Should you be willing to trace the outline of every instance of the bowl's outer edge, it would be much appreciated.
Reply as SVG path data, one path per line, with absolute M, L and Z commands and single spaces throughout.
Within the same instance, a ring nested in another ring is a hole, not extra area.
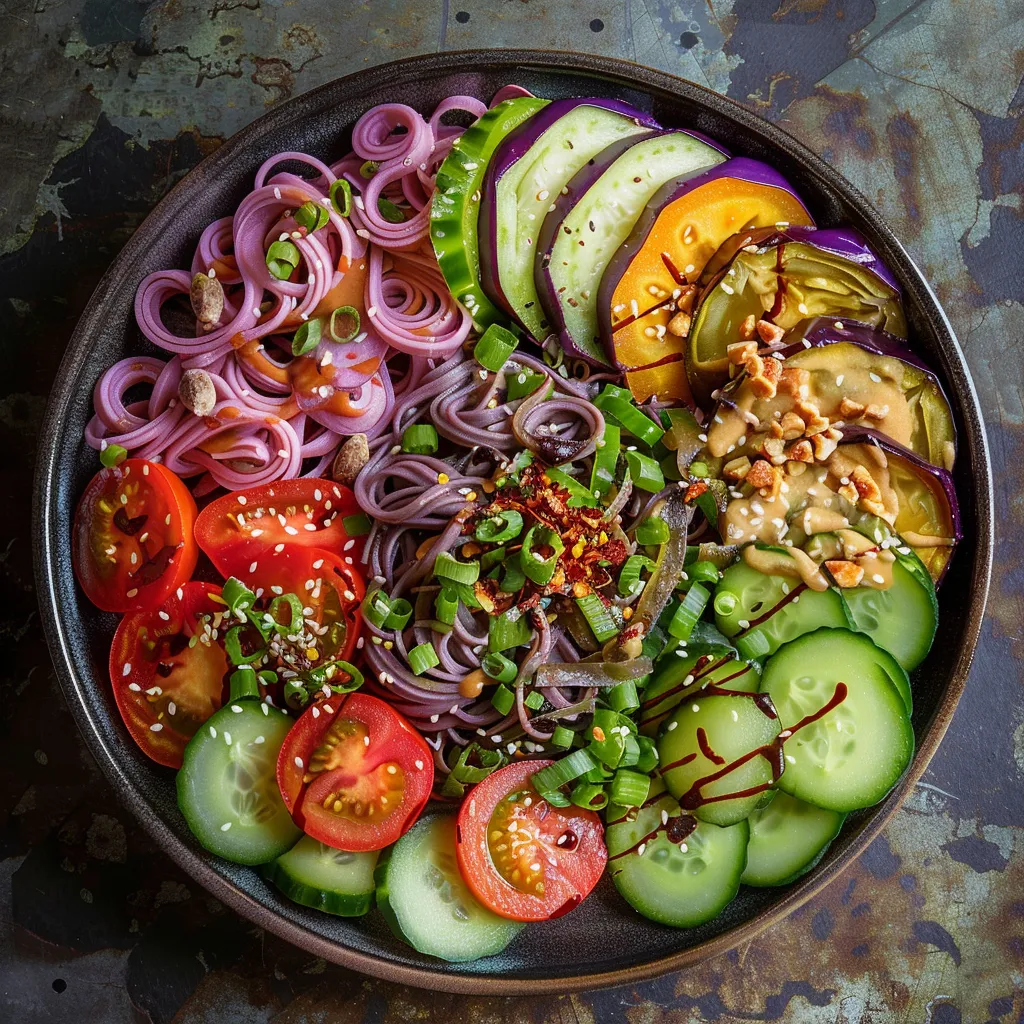
M 416 56 L 361 70 L 287 102 L 257 119 L 208 157 L 165 196 L 107 270 L 78 323 L 59 370 L 42 429 L 33 495 L 35 571 L 44 631 L 65 696 L 89 749 L 123 800 L 157 842 L 189 874 L 234 910 L 316 955 L 367 974 L 410 985 L 455 993 L 502 995 L 569 992 L 644 980 L 725 952 L 797 909 L 846 868 L 875 838 L 920 777 L 944 735 L 966 680 L 983 619 L 990 578 L 993 542 L 991 467 L 979 402 L 960 345 L 930 286 L 887 226 L 859 192 L 803 144 L 730 99 L 672 75 L 611 57 L 530 50 L 469 50 Z M 327 104 L 338 90 L 368 91 L 396 79 L 466 68 L 513 71 L 518 67 L 603 76 L 618 86 L 680 96 L 739 123 L 804 166 L 826 191 L 840 194 L 875 232 L 884 259 L 912 278 L 940 347 L 946 375 L 961 400 L 966 438 L 961 438 L 961 458 L 967 457 L 977 489 L 976 552 L 964 642 L 952 666 L 943 698 L 906 775 L 885 802 L 848 842 L 843 854 L 790 889 L 780 901 L 766 911 L 698 945 L 666 957 L 625 968 L 566 977 L 528 978 L 437 971 L 393 962 L 344 947 L 275 914 L 214 870 L 210 863 L 179 843 L 151 804 L 136 789 L 103 740 L 83 691 L 60 617 L 61 594 L 74 584 L 56 572 L 57 552 L 66 540 L 56 532 L 56 484 L 63 469 L 57 458 L 58 442 L 70 406 L 79 398 L 74 387 L 93 333 L 99 327 L 101 296 L 141 253 L 147 228 L 159 223 L 179 190 L 188 190 L 199 176 L 212 175 L 256 138 L 275 132 Z

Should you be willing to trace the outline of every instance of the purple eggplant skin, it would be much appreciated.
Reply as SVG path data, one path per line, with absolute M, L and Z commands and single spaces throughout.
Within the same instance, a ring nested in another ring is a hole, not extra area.
M 754 245 L 759 249 L 767 249 L 786 242 L 800 242 L 822 249 L 856 263 L 870 271 L 899 296 L 903 290 L 890 270 L 872 251 L 861 233 L 850 227 L 823 229 L 799 226 L 773 226 L 742 231 L 726 240 L 706 265 L 698 280 L 698 304 L 719 282 L 738 252 L 748 245 Z
M 790 184 L 776 169 L 761 161 L 745 157 L 734 157 L 695 177 L 684 177 L 667 183 L 651 199 L 629 237 L 612 258 L 601 280 L 598 304 L 602 341 L 606 351 L 613 360 L 615 350 L 611 317 L 612 297 L 620 279 L 629 268 L 636 253 L 642 248 L 664 209 L 691 191 L 720 178 L 735 178 L 755 184 L 778 188 L 788 193 L 806 209 L 806 205 Z M 720 149 L 717 143 L 700 133 L 692 132 L 695 136 Z
M 590 98 L 555 100 L 534 115 L 507 136 L 492 155 L 483 183 L 478 220 L 478 232 L 482 287 L 490 299 L 514 317 L 514 311 L 501 286 L 495 249 L 497 226 L 496 187 L 503 175 L 528 152 L 541 136 L 563 116 L 581 105 L 600 107 L 620 114 L 631 119 L 639 126 L 657 130 L 661 127 L 653 117 L 618 99 Z
M 571 179 L 565 191 L 555 202 L 555 209 L 546 215 L 539 234 L 534 266 L 535 284 L 548 319 L 567 353 L 593 364 L 594 360 L 590 355 L 579 350 L 566 329 L 556 289 L 548 273 L 551 252 L 560 226 L 583 195 L 593 186 L 616 159 L 632 146 L 649 140 L 655 136 L 685 134 L 695 137 L 723 154 L 729 154 L 721 145 L 701 133 L 682 129 L 668 129 L 646 133 L 613 143 L 592 160 Z M 681 183 L 686 178 L 679 178 L 676 183 Z M 601 280 L 608 274 L 607 267 Z
M 938 588 L 947 571 L 956 545 L 963 539 L 963 535 L 958 500 L 952 475 L 946 470 L 930 463 L 916 453 L 894 441 L 886 435 L 870 428 L 850 425 L 842 427 L 843 437 L 840 445 L 857 444 L 875 444 L 889 457 L 901 459 L 911 467 L 918 476 L 928 475 L 937 482 L 946 499 L 952 524 L 954 545 L 935 582 Z

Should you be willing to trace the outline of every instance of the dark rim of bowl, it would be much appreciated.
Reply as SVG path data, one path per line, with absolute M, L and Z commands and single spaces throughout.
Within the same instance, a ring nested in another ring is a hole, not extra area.
M 144 250 L 146 236 L 166 219 L 177 196 L 191 187 L 196 171 L 189 172 L 157 205 L 105 272 L 76 328 L 60 368 L 43 423 L 33 496 L 35 573 L 45 634 L 66 699 L 93 756 L 142 825 L 181 868 L 235 911 L 311 953 L 363 973 L 398 983 L 453 993 L 500 995 L 561 993 L 641 981 L 694 964 L 735 947 L 797 909 L 842 872 L 881 831 L 922 774 L 945 733 L 965 684 L 984 615 L 992 562 L 992 481 L 987 444 L 978 399 L 961 349 L 948 320 L 926 280 L 880 216 L 851 184 L 802 143 L 731 99 L 673 75 L 616 58 L 541 50 L 466 50 L 415 56 L 354 72 L 286 102 L 246 126 L 198 165 L 206 175 L 229 163 L 253 141 L 325 108 L 338 90 L 364 92 L 393 82 L 455 69 L 508 70 L 524 67 L 545 71 L 600 76 L 624 88 L 640 88 L 654 96 L 681 98 L 706 107 L 783 151 L 812 175 L 824 191 L 840 194 L 876 235 L 881 255 L 912 288 L 924 308 L 953 389 L 962 405 L 966 443 L 961 445 L 977 489 L 977 537 L 963 642 L 952 663 L 938 708 L 906 774 L 884 803 L 861 825 L 838 857 L 807 875 L 768 910 L 696 946 L 641 964 L 572 976 L 522 978 L 452 972 L 441 973 L 350 949 L 274 914 L 177 840 L 153 807 L 139 793 L 100 735 L 60 620 L 61 593 L 74 583 L 56 577 L 54 551 L 65 539 L 57 535 L 55 489 L 63 468 L 57 461 L 58 441 L 74 396 L 73 386 L 99 321 L 103 294 Z

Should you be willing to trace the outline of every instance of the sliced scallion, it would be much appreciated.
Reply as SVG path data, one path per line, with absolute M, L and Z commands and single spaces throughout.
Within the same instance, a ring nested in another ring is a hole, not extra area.
M 511 711 L 515 703 L 515 695 L 506 685 L 499 685 L 491 696 L 491 703 L 501 715 L 508 715 Z
M 574 731 L 563 726 L 556 726 L 549 742 L 551 746 L 567 749 L 572 746 L 576 735 Z
M 381 194 L 378 199 L 378 210 L 384 220 L 390 223 L 402 223 L 406 220 L 405 212 L 393 202 Z
M 279 239 L 269 246 L 266 255 L 266 265 L 271 275 L 280 280 L 287 280 L 301 261 L 301 255 L 299 250 L 293 242 Z
M 544 705 L 544 697 L 539 691 L 531 691 L 524 699 L 524 705 L 532 710 L 538 710 Z
M 575 805 L 590 810 L 601 810 L 608 804 L 608 797 L 603 785 L 583 781 L 576 784 L 570 794 L 570 802 Z
M 710 591 L 700 583 L 693 583 L 676 609 L 667 627 L 670 635 L 679 640 L 688 640 L 694 626 L 703 613 L 710 598 Z
M 296 594 L 285 594 L 274 598 L 268 609 L 268 613 L 274 621 L 278 630 L 287 634 L 297 632 L 302 628 L 304 619 L 304 610 L 302 602 Z
M 621 429 L 615 424 L 606 422 L 602 438 L 595 451 L 591 476 L 590 489 L 594 495 L 606 496 L 615 481 L 617 464 L 621 448 Z
M 412 615 L 413 609 L 411 603 L 402 597 L 391 600 L 390 611 L 383 624 L 385 629 L 399 630 L 404 629 Z
M 641 807 L 647 798 L 650 788 L 650 776 L 626 769 L 620 769 L 615 774 L 611 783 L 609 796 L 611 801 L 624 807 Z
M 418 454 L 433 454 L 438 451 L 439 439 L 436 428 L 431 424 L 412 424 L 403 431 L 401 443 L 403 452 Z
M 652 458 L 642 453 L 627 450 L 625 454 L 631 477 L 636 488 L 652 493 L 662 490 L 665 485 L 664 476 L 658 463 Z
M 491 324 L 486 329 L 474 347 L 473 354 L 478 363 L 485 368 L 494 372 L 500 371 L 518 344 L 518 338 L 510 331 L 498 324 Z
M 454 624 L 459 604 L 458 595 L 454 590 L 442 587 L 435 600 L 435 613 L 438 620 L 449 626 Z
M 303 322 L 293 335 L 292 344 L 292 352 L 294 356 L 303 356 L 314 350 L 319 345 L 321 338 L 321 325 L 319 319 L 312 318 Z
M 342 522 L 345 533 L 350 538 L 367 535 L 372 528 L 372 522 L 366 514 L 362 512 L 355 514 L 343 517 Z
M 475 530 L 474 536 L 479 542 L 502 544 L 517 538 L 521 533 L 523 525 L 523 519 L 521 513 L 513 509 L 507 509 L 499 512 L 480 521 Z
M 616 388 L 607 384 L 602 391 L 594 400 L 594 404 L 617 425 L 624 429 L 648 446 L 652 446 L 664 436 L 665 431 L 650 418 L 632 403 L 632 398 L 627 390 L 623 396 L 624 389 Z
M 331 184 L 329 194 L 330 201 L 336 212 L 343 217 L 350 217 L 353 203 L 351 184 L 341 177 Z
M 596 766 L 596 762 L 586 749 L 582 748 L 574 751 L 537 772 L 532 779 L 532 784 L 541 793 L 558 789 L 562 786 L 584 775 L 590 770 Z
M 591 490 L 567 473 L 559 468 L 550 468 L 545 470 L 545 474 L 553 483 L 566 489 L 570 496 L 568 502 L 569 508 L 588 507 L 595 507 L 598 503 Z
M 468 585 L 476 582 L 480 574 L 480 565 L 478 561 L 460 562 L 447 552 L 442 552 L 437 557 L 434 564 L 433 574 L 440 579 Z
M 636 683 L 630 680 L 609 689 L 605 699 L 611 709 L 624 714 L 628 714 L 639 708 L 640 704 Z
M 409 650 L 408 657 L 410 668 L 416 675 L 420 675 L 439 664 L 439 658 L 432 644 L 428 642 L 416 646 Z
M 617 635 L 619 631 L 610 613 L 599 596 L 592 593 L 576 599 L 576 603 L 586 619 L 598 642 L 603 643 Z
M 620 595 L 626 597 L 634 595 L 640 589 L 639 585 L 641 573 L 645 570 L 650 571 L 655 568 L 655 562 L 643 555 L 632 555 L 627 558 L 620 572 L 618 583 L 618 591 Z
M 506 399 L 511 402 L 530 395 L 548 379 L 546 375 L 522 366 L 517 372 L 506 374 Z
M 391 602 L 380 590 L 375 590 L 366 594 L 362 604 L 363 616 L 375 627 L 382 628 L 388 616 L 391 612 Z
M 310 234 L 323 227 L 329 221 L 329 215 L 326 209 L 320 204 L 309 200 L 296 209 L 293 216 L 297 224 Z
M 256 594 L 240 580 L 232 576 L 227 579 L 222 587 L 221 596 L 230 611 L 235 614 L 243 614 L 255 604 Z
M 659 760 L 656 746 L 654 741 L 651 737 L 641 735 L 636 738 L 639 745 L 640 751 L 639 757 L 634 766 L 638 772 L 649 773 L 653 771 L 657 766 Z
M 126 460 L 128 453 L 127 449 L 122 446 L 115 444 L 107 444 L 100 452 L 99 457 L 101 464 L 107 468 L 113 468 L 119 465 Z
M 359 173 L 364 179 L 369 179 L 373 177 L 379 169 L 379 162 L 371 160 L 365 160 L 359 169 Z
M 524 537 L 520 554 L 520 565 L 524 574 L 537 585 L 543 586 L 552 579 L 560 556 L 564 550 L 564 543 L 557 532 L 545 526 L 535 525 L 529 529 Z M 549 548 L 551 553 L 546 556 L 536 549 L 542 547 Z
M 699 560 L 686 566 L 686 572 L 689 579 L 693 582 L 717 584 L 720 578 L 720 572 L 713 562 L 705 560 Z
M 517 593 L 524 585 L 526 581 L 526 577 L 521 567 L 519 557 L 511 557 L 505 563 L 505 570 L 501 582 L 501 588 L 503 592 L 511 594 Z
M 334 309 L 331 314 L 328 326 L 328 331 L 332 340 L 341 343 L 346 343 L 356 338 L 360 332 L 361 326 L 361 316 L 358 310 L 350 305 L 344 305 Z
M 516 618 L 510 618 L 509 611 L 498 615 L 492 615 L 489 620 L 488 650 L 492 653 L 498 653 L 530 642 L 533 632 L 528 616 L 521 614 Z
M 485 655 L 481 661 L 481 668 L 487 676 L 501 683 L 509 683 L 515 680 L 518 670 L 516 663 L 499 652 L 493 652 Z

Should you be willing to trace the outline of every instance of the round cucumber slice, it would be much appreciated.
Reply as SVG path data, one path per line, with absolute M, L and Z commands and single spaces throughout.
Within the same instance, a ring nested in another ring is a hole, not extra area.
M 794 730 L 784 743 L 785 767 L 778 786 L 801 800 L 842 813 L 872 805 L 884 798 L 908 766 L 914 750 L 914 737 L 903 698 L 879 660 L 879 649 L 865 635 L 842 629 L 824 628 L 784 645 L 766 664 L 762 677 L 762 692 L 768 693 L 779 715 L 783 730 Z M 816 714 L 838 695 L 840 683 L 847 687 L 846 695 L 837 706 L 819 718 L 795 730 L 798 723 Z
M 263 869 L 264 876 L 275 884 L 290 899 L 302 905 L 340 916 L 352 917 L 364 915 L 372 907 L 374 890 L 374 871 L 378 857 L 378 851 L 354 853 L 335 849 L 304 835 L 292 848 Z
M 817 863 L 840 830 L 845 819 L 845 814 L 810 805 L 784 792 L 778 792 L 766 806 L 757 809 L 749 816 L 750 836 L 747 848 L 747 865 L 740 880 L 745 884 L 761 887 L 788 884 L 807 872 Z
M 856 629 L 868 635 L 880 647 L 889 652 L 906 672 L 910 672 L 924 660 L 934 640 L 938 622 L 938 605 L 932 578 L 917 556 L 912 554 L 898 556 L 892 566 L 893 584 L 886 590 L 862 587 L 841 591 Z
M 280 748 L 293 722 L 287 714 L 254 698 L 231 701 L 205 722 L 186 747 L 182 767 L 177 776 L 177 800 L 183 815 L 199 842 L 212 853 L 239 864 L 258 865 L 273 860 L 293 846 L 301 834 L 284 805 L 276 779 L 276 764 Z
M 480 267 L 477 223 L 480 209 L 480 192 L 489 161 L 494 151 L 509 133 L 545 106 L 550 101 L 533 97 L 519 97 L 504 101 L 487 111 L 458 138 L 439 169 L 435 179 L 436 188 L 431 205 L 431 240 L 440 269 L 453 295 L 468 309 L 477 329 L 481 330 L 493 323 L 505 323 L 509 318 L 487 298 L 480 284 Z
M 707 685 L 713 685 L 742 692 L 758 692 L 761 676 L 756 666 L 740 660 L 731 651 L 717 655 L 692 653 L 684 657 L 672 656 L 661 659 L 650 683 L 645 687 L 638 715 L 640 733 L 655 736 L 660 725 L 680 702 Z
M 499 916 L 482 905 L 464 883 L 457 864 L 455 848 L 455 817 L 448 815 L 438 815 L 422 819 L 383 855 L 376 871 L 378 906 L 394 933 L 418 951 L 452 962 L 464 962 L 499 953 L 525 925 Z
M 801 587 L 798 580 L 761 573 L 741 560 L 725 570 L 715 592 L 713 607 L 717 626 L 725 636 L 734 638 L 741 655 L 754 658 L 772 654 L 783 644 L 820 627 L 850 627 L 850 623 L 842 600 L 836 590 L 817 591 Z
M 765 713 L 760 702 L 745 696 L 714 695 L 695 698 L 679 706 L 665 722 L 658 744 L 660 770 L 669 790 L 684 808 L 702 820 L 725 826 L 746 818 L 758 803 L 765 789 L 773 780 L 771 759 L 760 754 L 746 756 L 771 743 L 780 732 L 779 720 Z
M 749 830 L 745 820 L 724 828 L 701 820 L 680 845 L 668 839 L 664 816 L 671 820 L 680 814 L 678 804 L 668 793 L 638 811 L 632 820 L 627 817 L 608 826 L 605 837 L 609 853 L 608 870 L 618 891 L 638 912 L 652 920 L 676 927 L 694 927 L 716 917 L 737 894 L 745 862 Z

